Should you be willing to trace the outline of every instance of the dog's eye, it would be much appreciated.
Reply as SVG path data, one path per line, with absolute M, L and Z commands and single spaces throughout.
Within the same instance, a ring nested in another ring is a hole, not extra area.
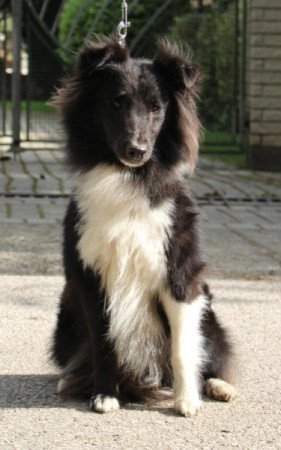
M 151 110 L 152 112 L 156 112 L 159 111 L 160 107 L 160 106 L 157 102 L 153 102 L 151 105 Z
M 122 109 L 122 108 L 124 104 L 124 100 L 125 102 L 124 96 L 119 96 L 115 98 L 112 103 L 112 108 L 117 111 L 121 109 Z

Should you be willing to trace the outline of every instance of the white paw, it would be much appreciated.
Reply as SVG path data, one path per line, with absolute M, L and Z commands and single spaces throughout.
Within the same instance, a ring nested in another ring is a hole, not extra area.
M 220 379 L 215 378 L 211 378 L 207 380 L 205 388 L 206 395 L 210 398 L 216 400 L 221 401 L 228 402 L 236 398 L 237 394 L 235 388 L 230 384 Z
M 201 407 L 201 403 L 200 399 L 192 400 L 185 398 L 179 398 L 175 400 L 174 407 L 175 411 L 179 414 L 185 417 L 190 417 L 194 415 L 199 409 Z
M 99 394 L 90 400 L 90 409 L 97 412 L 104 413 L 110 412 L 118 410 L 120 406 L 119 402 L 116 397 L 107 396 L 102 394 Z

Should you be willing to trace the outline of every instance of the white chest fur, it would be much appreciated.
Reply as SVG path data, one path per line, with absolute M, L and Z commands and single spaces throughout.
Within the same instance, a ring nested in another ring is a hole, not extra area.
M 80 174 L 76 180 L 76 197 L 82 220 L 78 230 L 79 235 L 78 250 L 85 266 L 91 267 L 100 274 L 103 288 L 107 299 L 107 310 L 110 319 L 109 336 L 115 346 L 119 363 L 139 376 L 147 376 L 158 382 L 161 375 L 158 369 L 163 347 L 163 331 L 156 312 L 155 296 L 163 286 L 166 272 L 165 251 L 171 230 L 173 206 L 172 201 L 166 201 L 156 208 L 151 208 L 147 197 L 141 187 L 135 185 L 129 173 L 124 173 L 114 166 L 101 165 L 86 174 Z

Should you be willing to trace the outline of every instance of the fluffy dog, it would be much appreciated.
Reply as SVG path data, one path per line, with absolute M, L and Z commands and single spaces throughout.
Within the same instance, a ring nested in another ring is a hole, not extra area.
M 62 369 L 62 376 L 58 388 L 61 394 L 89 398 L 91 410 L 105 412 L 118 409 L 121 402 L 150 400 L 161 397 L 161 388 L 173 386 L 176 411 L 184 416 L 193 415 L 200 406 L 202 392 L 215 399 L 227 401 L 236 395 L 230 380 L 232 372 L 232 348 L 224 328 L 220 326 L 211 307 L 211 295 L 201 276 L 205 263 L 201 254 L 197 208 L 188 191 L 186 176 L 191 174 L 196 164 L 200 129 L 195 103 L 198 68 L 176 47 L 161 39 L 154 60 L 133 59 L 114 37 L 88 44 L 80 54 L 74 76 L 65 81 L 55 100 L 60 110 L 66 134 L 66 154 L 73 181 L 73 192 L 64 222 L 64 250 L 65 286 L 61 298 L 53 344 L 53 358 Z

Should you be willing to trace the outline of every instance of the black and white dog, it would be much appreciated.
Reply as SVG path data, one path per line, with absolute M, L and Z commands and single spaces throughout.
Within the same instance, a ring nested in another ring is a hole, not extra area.
M 55 100 L 61 112 L 67 138 L 66 153 L 73 180 L 73 192 L 64 223 L 64 262 L 66 283 L 61 299 L 53 347 L 53 358 L 62 369 L 62 377 L 57 388 L 61 394 L 89 398 L 92 411 L 106 412 L 118 409 L 121 402 L 149 400 L 161 397 L 161 388 L 174 386 L 175 410 L 185 416 L 193 415 L 199 407 L 202 393 L 219 400 L 228 401 L 236 395 L 230 382 L 232 373 L 232 351 L 226 332 L 219 324 L 211 307 L 211 295 L 201 276 L 205 265 L 201 255 L 196 204 L 189 196 L 186 175 L 191 174 L 196 164 L 200 126 L 194 102 L 199 71 L 181 51 L 164 40 L 159 41 L 157 53 L 153 61 L 144 59 L 133 59 L 114 37 L 90 44 L 81 52 L 74 76 L 65 81 Z

